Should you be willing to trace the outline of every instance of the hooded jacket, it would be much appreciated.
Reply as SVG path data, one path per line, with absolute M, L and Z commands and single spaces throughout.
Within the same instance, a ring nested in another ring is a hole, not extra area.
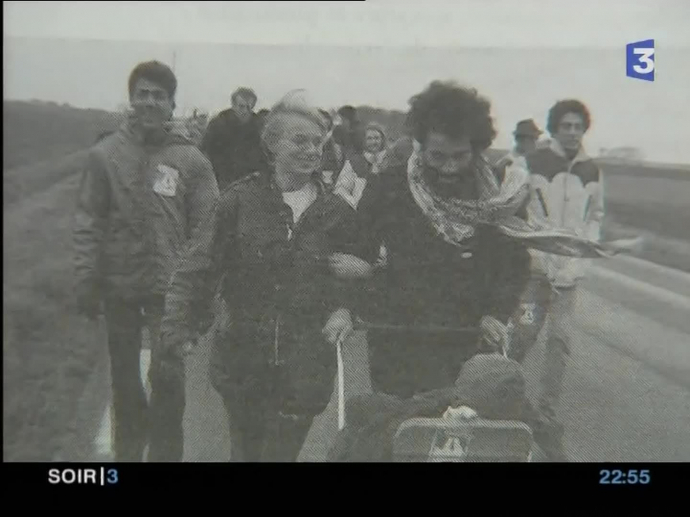
M 144 144 L 131 119 L 121 126 L 118 131 L 101 141 L 90 150 L 79 190 L 74 227 L 74 264 L 78 289 L 85 289 L 103 296 L 132 297 L 165 294 L 179 254 L 186 242 L 202 229 L 201 224 L 218 201 L 218 188 L 210 163 L 189 140 L 169 126 L 157 145 Z
M 552 140 L 548 147 L 541 148 L 528 155 L 526 160 L 529 169 L 532 194 L 528 210 L 530 217 L 543 217 L 558 227 L 572 229 L 580 235 L 596 241 L 600 240 L 604 213 L 604 197 L 603 180 L 600 169 L 582 148 L 572 160 L 568 160 L 564 150 L 556 140 Z M 533 258 L 555 287 L 572 287 L 585 275 L 588 259 L 573 258 L 551 255 L 536 251 L 531 251 Z

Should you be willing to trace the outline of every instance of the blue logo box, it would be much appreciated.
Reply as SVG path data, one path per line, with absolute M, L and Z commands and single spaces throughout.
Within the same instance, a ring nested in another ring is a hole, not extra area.
M 626 45 L 626 75 L 631 78 L 649 81 L 654 81 L 655 75 L 655 47 L 653 39 L 649 39 L 630 43 Z

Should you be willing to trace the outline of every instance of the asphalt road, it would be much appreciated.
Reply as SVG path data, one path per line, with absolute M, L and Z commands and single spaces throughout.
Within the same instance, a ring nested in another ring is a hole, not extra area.
M 566 448 L 574 461 L 631 461 L 690 461 L 690 308 L 690 276 L 634 260 L 616 259 L 596 268 L 584 284 L 576 312 L 577 325 L 559 413 L 566 426 Z M 209 350 L 207 343 L 201 345 L 188 362 L 188 407 L 185 417 L 185 462 L 221 462 L 229 460 L 231 447 L 223 408 L 207 377 Z M 334 397 L 327 410 L 315 421 L 300 455 L 300 461 L 322 461 L 337 431 L 337 414 Z M 357 333 L 345 348 L 345 379 L 349 394 L 370 391 L 365 334 Z M 540 340 L 524 364 L 532 397 L 536 395 L 544 342 Z M 108 411 L 100 417 L 100 429 L 95 439 L 95 459 L 107 459 L 110 445 Z M 146 367 L 147 359 L 144 355 L 142 367 Z

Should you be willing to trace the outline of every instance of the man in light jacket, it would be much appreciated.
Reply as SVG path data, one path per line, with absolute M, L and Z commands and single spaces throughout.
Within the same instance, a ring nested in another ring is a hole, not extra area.
M 582 142 L 584 136 L 590 127 L 591 120 L 589 110 L 580 100 L 570 100 L 558 101 L 549 111 L 547 129 L 553 138 L 548 147 L 538 148 L 526 157 L 532 188 L 531 201 L 528 210 L 530 217 L 540 217 L 548 219 L 553 225 L 573 230 L 578 234 L 591 240 L 600 241 L 602 224 L 604 216 L 604 195 L 602 174 L 595 162 L 585 152 Z M 545 273 L 552 287 L 552 293 L 548 319 L 548 333 L 540 403 L 540 408 L 545 415 L 555 419 L 555 410 L 560 398 L 573 329 L 573 314 L 577 307 L 578 285 L 586 273 L 588 259 L 573 258 L 533 252 L 533 259 L 537 268 Z

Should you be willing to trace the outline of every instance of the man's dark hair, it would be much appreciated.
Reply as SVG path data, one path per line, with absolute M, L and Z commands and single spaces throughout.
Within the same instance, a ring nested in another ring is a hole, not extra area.
M 251 101 L 254 106 L 258 99 L 256 94 L 253 89 L 246 87 L 241 87 L 236 90 L 232 93 L 231 100 L 234 101 L 238 96 Z
M 345 105 L 338 109 L 337 114 L 351 122 L 355 122 L 357 118 L 357 109 L 350 105 Z
M 173 71 L 166 65 L 158 61 L 149 61 L 138 64 L 132 71 L 130 75 L 128 84 L 130 97 L 132 95 L 137 83 L 141 79 L 146 79 L 160 86 L 166 90 L 170 99 L 174 99 L 177 87 L 177 80 Z
M 553 105 L 548 114 L 547 129 L 551 135 L 556 133 L 561 120 L 567 113 L 575 113 L 581 116 L 584 122 L 585 130 L 586 132 L 588 130 L 591 124 L 591 116 L 589 111 L 585 104 L 578 100 L 572 99 L 568 99 L 566 100 L 562 100 Z
M 411 107 L 406 121 L 412 132 L 413 137 L 423 144 L 431 131 L 438 132 L 453 138 L 469 137 L 472 148 L 476 151 L 483 151 L 489 147 L 496 135 L 492 118 L 490 114 L 491 105 L 488 99 L 480 96 L 476 89 L 463 87 L 451 81 L 446 82 L 434 81 L 422 92 L 412 97 L 409 102 Z

